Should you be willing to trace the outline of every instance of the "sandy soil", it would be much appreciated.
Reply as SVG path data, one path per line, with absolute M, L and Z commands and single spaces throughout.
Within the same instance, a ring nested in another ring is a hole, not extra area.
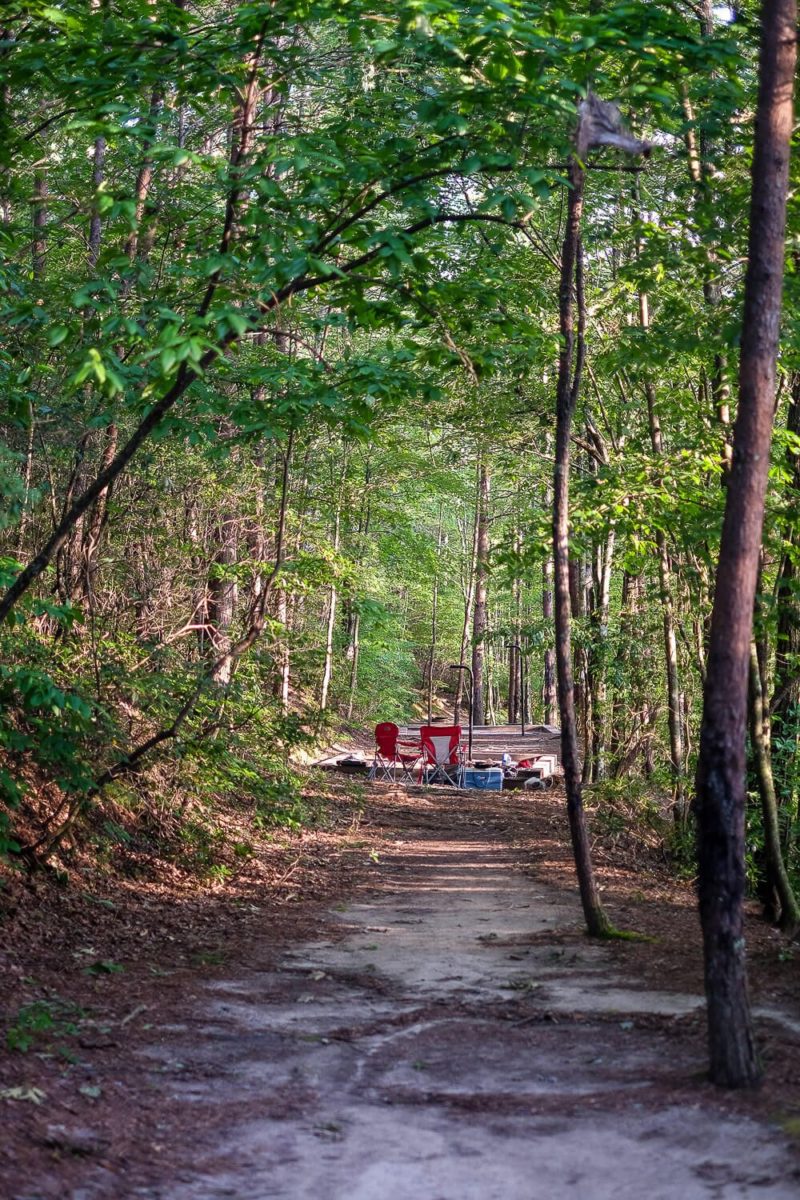
M 563 833 L 562 797 L 467 796 L 438 788 L 413 795 L 375 787 L 363 819 L 326 852 L 357 861 L 328 880 L 327 897 L 218 922 L 218 948 L 190 969 L 148 956 L 150 976 L 131 963 L 128 984 L 106 979 L 105 1020 L 86 1028 L 73 1064 L 15 1054 L 1 1086 L 41 1087 L 48 1098 L 41 1103 L 6 1100 L 4 1114 L 15 1120 L 0 1163 L 0 1194 L 16 1200 L 215 1200 L 222 1197 L 345 1200 L 724 1200 L 783 1200 L 800 1195 L 800 1164 L 791 1136 L 800 1123 L 800 1010 L 796 1001 L 797 965 L 761 924 L 753 927 L 755 991 L 760 1040 L 769 1069 L 766 1087 L 752 1096 L 719 1093 L 705 1082 L 699 943 L 691 894 L 640 862 L 632 871 L 626 846 L 597 847 L 609 909 L 616 922 L 647 932 L 653 940 L 593 944 L 585 938 Z

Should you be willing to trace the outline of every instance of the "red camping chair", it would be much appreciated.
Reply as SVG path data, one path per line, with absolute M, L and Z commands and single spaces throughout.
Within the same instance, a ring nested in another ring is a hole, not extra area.
M 369 774 L 369 778 L 395 782 L 397 778 L 397 768 L 400 767 L 400 780 L 413 782 L 413 771 L 420 759 L 420 747 L 418 743 L 399 739 L 399 730 L 396 724 L 389 722 L 382 722 L 375 726 L 376 747 L 372 766 Z
M 457 786 L 461 786 L 464 768 L 461 741 L 461 726 L 436 726 L 422 726 L 420 730 L 423 769 L 427 783 L 441 782 Z

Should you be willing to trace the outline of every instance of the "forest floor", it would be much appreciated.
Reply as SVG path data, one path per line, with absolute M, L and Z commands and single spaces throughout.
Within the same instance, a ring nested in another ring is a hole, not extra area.
M 570 860 L 562 794 L 458 793 L 448 789 L 359 788 L 343 780 L 333 784 L 327 828 L 277 839 L 214 890 L 191 888 L 185 880 L 115 883 L 99 874 L 57 892 L 45 881 L 20 896 L 2 925 L 3 1002 L 16 1048 L 0 1060 L 0 1195 L 9 1200 L 216 1200 L 225 1196 L 253 1200 L 643 1200 L 787 1200 L 800 1192 L 800 956 L 752 913 L 748 936 L 754 1003 L 767 1080 L 755 1094 L 722 1093 L 706 1083 L 699 933 L 691 886 L 673 882 L 657 855 L 641 853 L 625 831 L 595 847 L 605 904 L 614 923 L 648 938 L 594 944 L 585 938 Z

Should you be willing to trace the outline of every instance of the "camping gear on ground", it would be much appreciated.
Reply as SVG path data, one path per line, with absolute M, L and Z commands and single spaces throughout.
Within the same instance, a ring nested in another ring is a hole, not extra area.
M 463 775 L 463 787 L 468 788 L 473 788 L 481 790 L 502 790 L 503 782 L 503 771 L 501 767 L 491 766 L 485 769 L 479 769 L 475 767 L 465 767 Z

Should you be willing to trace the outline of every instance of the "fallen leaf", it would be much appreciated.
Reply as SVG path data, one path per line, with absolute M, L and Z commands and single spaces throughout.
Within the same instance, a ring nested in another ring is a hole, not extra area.
M 28 1101 L 38 1105 L 42 1103 L 46 1097 L 46 1093 L 38 1088 L 11 1087 L 0 1090 L 0 1099 L 5 1099 L 17 1101 Z

